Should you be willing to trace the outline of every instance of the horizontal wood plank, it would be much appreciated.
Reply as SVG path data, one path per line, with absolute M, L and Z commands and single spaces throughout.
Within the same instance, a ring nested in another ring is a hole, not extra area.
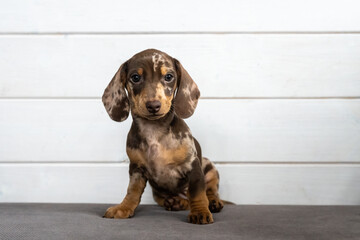
M 95 1 L 83 0 L 73 1 L 69 0 L 57 1 L 36 0 L 30 1 L 18 1 L 4 0 L 0 9 L 0 32 L 10 33 L 15 32 L 37 33 L 46 32 L 152 32 L 188 32 L 215 31 L 219 32 L 232 31 L 359 31 L 360 16 L 357 11 L 360 7 L 359 1 L 353 0 L 342 0 L 328 1 L 324 0 L 310 1 L 296 1 L 276 0 L 272 1 L 260 0 L 248 0 L 238 1 L 234 0 L 214 1 L 208 1 L 202 0 L 198 1 L 184 0 L 180 2 L 174 2 L 162 0 L 151 1 L 141 0 L 127 1 L 127 2 L 112 0 Z
M 160 49 L 179 59 L 198 84 L 203 97 L 234 97 L 247 98 L 268 97 L 272 98 L 281 97 L 297 98 L 306 97 L 360 97 L 360 34 L 330 35 L 293 35 L 275 34 L 271 35 L 245 34 L 232 34 L 216 35 L 212 34 L 188 35 L 174 35 L 96 35 L 68 36 L 64 35 L 48 36 L 0 36 L 0 47 L 1 51 L 0 66 L 1 77 L 0 90 L 0 97 L 99 97 L 121 63 L 125 61 L 137 52 L 152 47 Z
M 247 164 L 231 164 L 229 165 L 216 165 L 220 173 L 220 193 L 222 198 L 240 204 L 280 204 L 323 205 L 351 205 L 360 204 L 360 195 L 358 188 L 360 181 L 360 165 L 352 165 L 276 165 L 261 164 L 257 165 Z M 128 164 L 0 164 L 0 202 L 44 202 L 109 203 L 119 203 L 125 195 L 128 182 Z M 148 185 L 142 198 L 142 204 L 154 203 L 149 185 Z
M 2 100 L 0 103 L 0 133 L 0 161 L 80 161 L 107 161 L 118 162 L 123 161 L 128 158 L 125 151 L 126 145 L 126 137 L 131 124 L 130 120 L 120 124 L 109 119 L 105 110 L 100 100 Z
M 360 162 L 360 100 L 356 99 L 348 100 L 243 100 L 226 99 L 219 100 L 201 99 L 194 115 L 186 120 L 193 134 L 199 141 L 203 150 L 203 155 L 216 162 Z M 0 161 L 5 162 L 17 161 L 22 162 L 88 162 L 120 162 L 126 160 L 125 146 L 126 138 L 131 122 L 131 117 L 123 123 L 118 123 L 110 120 L 100 100 L 0 100 Z

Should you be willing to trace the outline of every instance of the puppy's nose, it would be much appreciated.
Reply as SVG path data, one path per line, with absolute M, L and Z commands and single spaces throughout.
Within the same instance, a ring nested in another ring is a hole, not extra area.
M 156 113 L 160 110 L 161 106 L 161 102 L 157 100 L 153 101 L 150 101 L 146 102 L 146 106 L 147 110 L 151 113 Z

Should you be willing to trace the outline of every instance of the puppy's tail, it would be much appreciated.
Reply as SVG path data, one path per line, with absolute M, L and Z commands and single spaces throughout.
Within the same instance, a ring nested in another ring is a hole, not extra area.
M 226 205 L 237 205 L 235 203 L 221 199 L 222 202 Z

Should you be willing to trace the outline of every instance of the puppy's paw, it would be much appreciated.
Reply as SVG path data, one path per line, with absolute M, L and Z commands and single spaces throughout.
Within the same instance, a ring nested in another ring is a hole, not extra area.
M 213 219 L 212 215 L 208 209 L 201 211 L 191 211 L 189 215 L 188 216 L 188 222 L 195 224 L 209 224 L 214 222 Z
M 176 211 L 185 210 L 189 209 L 189 201 L 186 199 L 181 198 L 177 196 L 175 197 L 173 197 L 165 199 L 164 204 L 165 209 L 169 211 Z
M 110 218 L 123 219 L 132 217 L 134 215 L 134 211 L 125 207 L 120 204 L 109 208 L 108 208 L 104 216 L 102 217 L 106 218 Z
M 213 199 L 209 199 L 209 210 L 213 213 L 220 212 L 224 205 L 220 198 L 215 198 Z

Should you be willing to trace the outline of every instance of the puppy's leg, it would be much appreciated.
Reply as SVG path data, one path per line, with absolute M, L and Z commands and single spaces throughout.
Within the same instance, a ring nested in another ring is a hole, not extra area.
M 189 182 L 188 195 L 190 206 L 190 213 L 187 220 L 191 223 L 200 224 L 204 224 L 213 223 L 212 215 L 208 208 L 209 202 L 206 194 L 205 183 L 204 175 L 201 168 L 199 159 L 195 159 L 192 164 L 192 169 L 189 175 Z
M 209 159 L 205 158 L 203 158 L 202 164 L 202 168 L 205 178 L 206 190 L 206 194 L 209 201 L 209 208 L 211 212 L 220 212 L 224 205 L 219 196 L 218 190 L 219 188 L 219 176 L 218 172 L 215 167 L 210 161 Z
M 127 190 L 127 194 L 122 202 L 118 205 L 108 208 L 104 216 L 106 218 L 128 218 L 134 216 L 134 211 L 139 204 L 141 199 L 142 194 L 146 185 L 146 179 L 144 175 L 143 171 L 130 168 L 130 178 L 129 185 Z

